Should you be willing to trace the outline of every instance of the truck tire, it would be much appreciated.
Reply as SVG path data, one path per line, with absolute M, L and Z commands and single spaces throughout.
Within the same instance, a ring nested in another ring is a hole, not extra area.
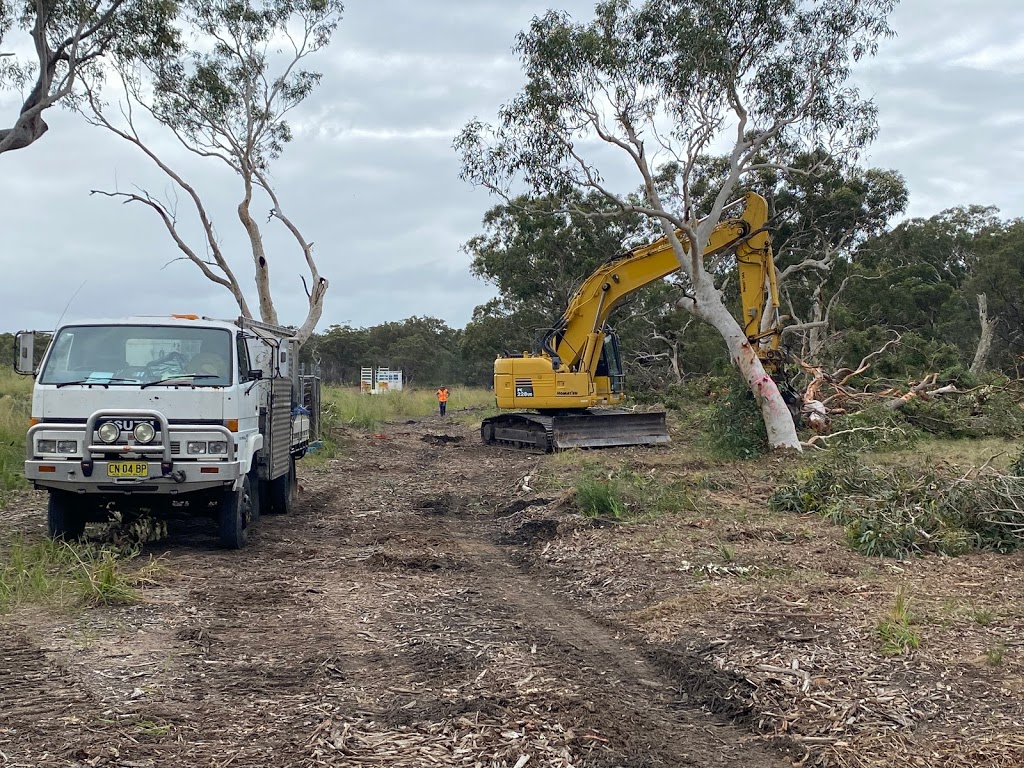
M 218 517 L 219 543 L 221 547 L 228 549 L 241 549 L 246 545 L 250 528 L 253 522 L 253 496 L 248 475 L 243 478 L 242 487 L 237 491 L 226 491 L 221 500 Z
M 262 482 L 259 478 L 257 470 L 254 467 L 248 474 L 252 504 L 252 510 L 251 519 L 253 524 L 258 522 L 265 506 L 266 496 L 265 490 Z
M 83 535 L 86 522 L 84 511 L 79 508 L 75 494 L 64 491 L 50 490 L 48 504 L 48 533 L 51 538 L 69 541 L 79 540 Z
M 286 473 L 270 481 L 269 497 L 270 505 L 270 512 L 277 514 L 289 514 L 297 494 L 297 480 L 295 460 L 293 456 L 289 461 L 289 468 Z

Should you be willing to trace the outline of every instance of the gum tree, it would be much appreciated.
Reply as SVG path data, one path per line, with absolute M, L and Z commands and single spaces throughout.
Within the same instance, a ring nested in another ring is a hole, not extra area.
M 852 157 L 876 135 L 876 109 L 850 82 L 851 65 L 876 52 L 878 41 L 892 34 L 886 19 L 897 0 L 707 0 L 607 0 L 596 6 L 594 20 L 581 24 L 554 10 L 534 19 L 515 44 L 526 74 L 526 86 L 498 111 L 496 122 L 470 121 L 456 139 L 464 179 L 506 197 L 524 186 L 540 193 L 560 194 L 577 187 L 598 191 L 623 211 L 649 216 L 671 242 L 690 291 L 680 304 L 697 318 L 714 326 L 725 342 L 731 358 L 759 402 L 772 447 L 801 448 L 793 420 L 774 381 L 768 376 L 704 263 L 703 254 L 709 236 L 748 175 L 770 168 L 787 169 L 789 147 L 820 150 L 829 156 Z M 698 208 L 690 187 L 701 160 L 724 144 L 729 147 L 717 194 L 705 209 Z M 618 191 L 608 179 L 626 172 L 643 183 L 640 201 Z M 671 162 L 681 169 L 670 187 L 660 182 L 659 169 Z
M 264 247 L 263 229 L 252 209 L 262 200 L 269 208 L 269 217 L 288 229 L 308 272 L 302 279 L 308 301 L 307 315 L 296 334 L 301 343 L 308 339 L 321 317 L 329 280 L 319 273 L 312 246 L 286 211 L 270 180 L 270 166 L 293 136 L 286 117 L 313 92 L 322 74 L 302 68 L 307 58 L 328 45 L 344 10 L 340 0 L 184 0 L 181 14 L 194 32 L 182 54 L 147 61 L 145 66 L 123 66 L 118 71 L 126 97 L 116 110 L 91 92 L 83 111 L 89 121 L 117 135 L 147 156 L 170 180 L 200 223 L 204 241 L 200 246 L 189 242 L 178 222 L 177 197 L 164 200 L 143 189 L 136 192 L 93 190 L 129 203 L 139 203 L 153 211 L 186 260 L 196 265 L 206 278 L 230 291 L 244 317 L 255 317 L 228 254 L 222 247 L 213 221 L 197 189 L 156 152 L 154 142 L 143 134 L 155 122 L 170 130 L 181 146 L 198 156 L 222 164 L 237 177 L 240 187 L 236 215 L 246 234 L 254 272 L 259 318 L 266 323 L 280 324 L 271 289 L 272 258 Z
M 102 76 L 102 63 L 114 60 L 125 62 L 172 53 L 178 45 L 178 33 L 173 24 L 179 4 L 174 0 L 0 0 L 0 89 L 21 91 L 21 105 L 14 119 L 3 118 L 0 129 L 0 153 L 27 148 L 41 138 L 49 128 L 43 116 L 47 109 L 74 98 L 84 81 L 92 81 L 94 88 Z

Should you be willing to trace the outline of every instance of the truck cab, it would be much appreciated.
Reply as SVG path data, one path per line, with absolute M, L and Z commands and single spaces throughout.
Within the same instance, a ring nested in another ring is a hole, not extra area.
M 36 333 L 18 333 L 16 369 L 35 375 L 30 426 L 27 435 L 25 475 L 35 488 L 49 491 L 48 524 L 51 537 L 78 538 L 87 522 L 105 520 L 113 508 L 124 511 L 142 508 L 157 516 L 168 514 L 173 505 L 215 518 L 221 546 L 241 548 L 261 512 L 287 513 L 297 489 L 295 465 L 310 444 L 313 415 L 299 402 L 301 390 L 295 342 L 291 330 L 244 319 L 228 321 L 188 315 L 141 317 L 68 323 L 52 333 L 45 353 L 35 366 Z

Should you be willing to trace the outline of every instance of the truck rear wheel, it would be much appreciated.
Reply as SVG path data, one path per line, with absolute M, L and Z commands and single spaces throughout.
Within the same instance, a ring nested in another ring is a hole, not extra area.
M 249 529 L 253 521 L 253 497 L 249 477 L 245 475 L 241 488 L 236 491 L 229 491 L 225 492 L 221 501 L 218 518 L 219 530 L 219 543 L 221 547 L 228 549 L 240 549 L 245 546 L 248 540 Z
M 80 539 L 83 535 L 86 522 L 84 511 L 77 504 L 76 495 L 65 491 L 50 490 L 48 504 L 48 533 L 51 538 L 71 541 Z
M 269 495 L 270 505 L 270 511 L 275 514 L 287 514 L 291 511 L 297 492 L 296 460 L 292 457 L 289 462 L 289 470 L 281 476 L 270 481 L 270 491 Z

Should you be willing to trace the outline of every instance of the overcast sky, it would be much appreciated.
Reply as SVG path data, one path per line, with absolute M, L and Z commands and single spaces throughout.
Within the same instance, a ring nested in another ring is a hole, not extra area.
M 332 281 L 320 329 L 336 323 L 366 326 L 416 315 L 438 317 L 459 328 L 470 319 L 473 308 L 493 296 L 491 288 L 471 276 L 461 245 L 481 229 L 482 214 L 497 201 L 461 182 L 451 140 L 469 118 L 491 119 L 522 83 L 521 71 L 510 51 L 514 35 L 548 7 L 561 7 L 580 20 L 590 18 L 592 0 L 348 0 L 345 16 L 330 48 L 312 63 L 324 72 L 323 84 L 294 121 L 296 138 L 272 171 L 283 206 L 315 246 L 321 270 Z M 189 312 L 225 317 L 238 314 L 228 294 L 182 260 L 151 210 L 88 194 L 91 188 L 128 189 L 139 183 L 158 193 L 169 187 L 134 148 L 60 110 L 49 111 L 50 132 L 30 149 L 0 155 L 0 330 L 51 328 L 74 295 L 65 319 L 114 315 Z M 1024 4 L 1016 0 L 904 0 L 891 19 L 899 37 L 884 43 L 878 57 L 857 71 L 858 80 L 880 107 L 881 133 L 866 162 L 900 170 L 909 181 L 911 216 L 929 216 L 953 205 L 975 203 L 998 206 L 1006 217 L 1024 216 Z M 214 163 L 186 156 L 165 140 L 154 139 L 155 146 L 202 191 L 218 223 L 218 232 L 239 276 L 251 283 L 251 261 L 233 209 L 239 198 L 237 181 Z M 299 323 L 305 314 L 300 255 L 271 223 L 267 238 L 281 321 Z M 16 103 L 0 94 L 0 122 L 11 124 Z

